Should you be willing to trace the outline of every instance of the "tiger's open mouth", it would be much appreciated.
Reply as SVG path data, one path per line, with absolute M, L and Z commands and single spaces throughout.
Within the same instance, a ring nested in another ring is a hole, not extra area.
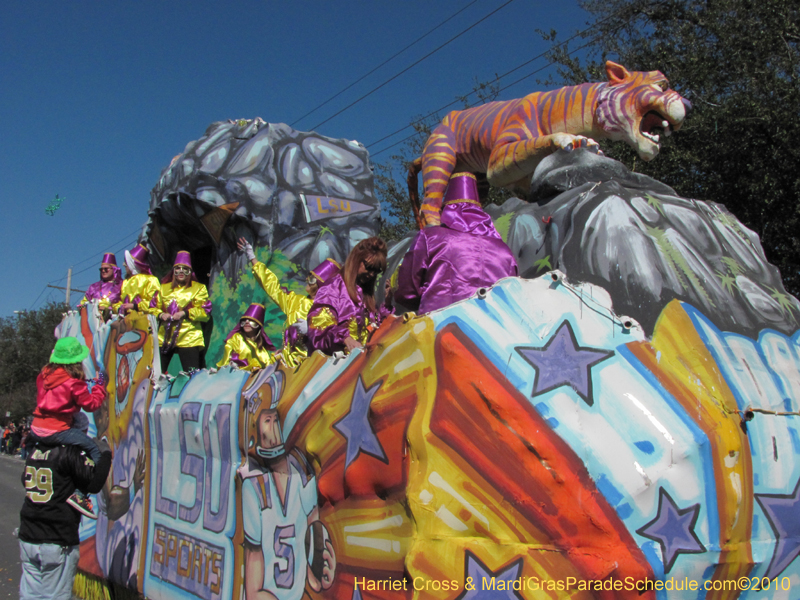
M 661 134 L 668 138 L 672 133 L 673 129 L 669 121 L 659 113 L 655 111 L 650 111 L 641 119 L 639 128 L 642 135 L 656 144 L 659 144 Z

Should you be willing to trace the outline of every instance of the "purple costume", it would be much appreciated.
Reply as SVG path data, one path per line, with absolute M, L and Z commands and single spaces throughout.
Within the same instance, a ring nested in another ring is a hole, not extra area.
M 121 271 L 117 265 L 115 257 L 113 253 L 105 253 L 101 262 L 101 267 L 111 267 L 113 270 L 113 280 L 106 282 L 101 280 L 90 285 L 79 305 L 81 306 L 93 300 L 97 300 L 101 310 L 108 308 L 120 301 L 120 293 L 123 281 L 121 275 Z
M 371 331 L 375 329 L 388 311 L 381 308 L 378 315 L 369 312 L 364 302 L 362 289 L 356 284 L 357 302 L 353 302 L 348 293 L 342 273 L 338 273 L 319 288 L 308 316 L 308 341 L 309 355 L 316 349 L 329 355 L 337 351 L 345 351 L 344 340 L 349 336 L 365 345 Z
M 480 206 L 475 179 L 470 173 L 459 173 L 452 176 L 445 197 L 440 226 L 428 227 L 418 233 L 405 256 L 398 273 L 398 286 L 394 294 L 395 301 L 412 310 L 424 313 L 443 308 L 473 295 L 478 288 L 492 286 L 500 279 L 518 274 L 516 261 L 507 245 L 503 242 L 490 217 Z
M 119 301 L 122 283 L 122 279 L 117 279 L 107 282 L 99 281 L 94 283 L 89 286 L 85 295 L 86 302 L 93 300 L 98 300 L 107 299 L 109 304 L 113 304 Z

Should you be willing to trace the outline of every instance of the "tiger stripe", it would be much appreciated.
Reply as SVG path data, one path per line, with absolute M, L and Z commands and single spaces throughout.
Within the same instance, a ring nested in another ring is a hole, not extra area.
M 419 207 L 426 224 L 438 224 L 441 202 L 451 174 L 458 169 L 486 173 L 490 184 L 499 187 L 526 187 L 529 177 L 542 158 L 557 150 L 589 145 L 589 139 L 622 139 L 639 150 L 640 155 L 647 161 L 658 153 L 657 143 L 646 141 L 638 129 L 638 122 L 646 113 L 657 108 L 675 129 L 679 128 L 689 104 L 674 91 L 666 89 L 666 79 L 659 71 L 629 72 L 623 67 L 610 62 L 606 64 L 609 82 L 587 83 L 545 92 L 535 92 L 521 99 L 493 102 L 464 110 L 450 112 L 434 130 L 425 144 L 420 164 L 423 175 L 424 200 Z M 410 184 L 417 180 L 414 170 Z

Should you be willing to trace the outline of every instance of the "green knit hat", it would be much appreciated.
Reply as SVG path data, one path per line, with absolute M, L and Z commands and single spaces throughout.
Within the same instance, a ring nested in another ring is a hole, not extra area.
M 50 363 L 61 364 L 68 364 L 81 363 L 89 355 L 90 350 L 79 342 L 77 338 L 73 337 L 64 337 L 57 340 L 54 349 L 51 354 L 50 359 Z

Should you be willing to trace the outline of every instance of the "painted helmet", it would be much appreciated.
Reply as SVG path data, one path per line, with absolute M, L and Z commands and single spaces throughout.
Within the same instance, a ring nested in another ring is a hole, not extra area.
M 260 371 L 253 382 L 243 393 L 243 403 L 246 408 L 246 452 L 252 459 L 274 459 L 284 454 L 285 450 L 280 417 L 277 407 L 284 388 L 284 376 L 282 372 L 275 370 L 275 364 Z

